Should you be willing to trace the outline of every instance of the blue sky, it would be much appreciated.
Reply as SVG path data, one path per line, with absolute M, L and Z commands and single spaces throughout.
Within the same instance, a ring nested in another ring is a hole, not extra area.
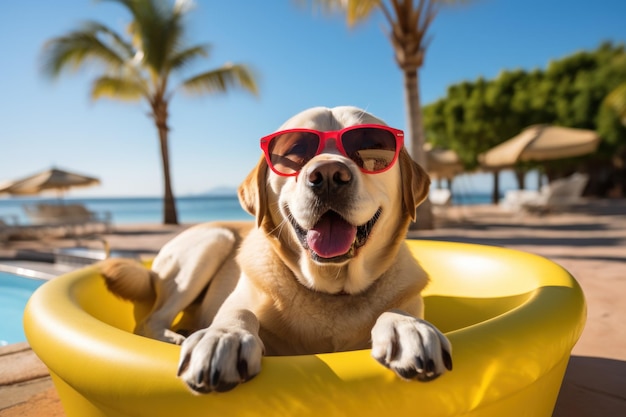
M 406 126 L 401 74 L 395 64 L 380 15 L 350 30 L 341 16 L 328 17 L 298 6 L 296 1 L 199 0 L 189 18 L 191 43 L 211 43 L 211 57 L 189 71 L 189 75 L 230 62 L 246 63 L 256 72 L 261 93 L 257 98 L 236 90 L 226 95 L 195 97 L 177 94 L 170 107 L 170 142 L 175 195 L 197 194 L 219 186 L 237 186 L 260 157 L 259 138 L 275 130 L 288 117 L 311 106 L 354 105 L 368 110 L 399 129 Z M 72 30 L 83 20 L 96 19 L 122 32 L 129 18 L 118 4 L 85 0 L 1 1 L 0 6 L 0 72 L 0 182 L 55 166 L 100 177 L 102 186 L 69 192 L 69 196 L 160 196 L 162 192 L 161 165 L 155 128 L 148 117 L 146 105 L 104 100 L 92 102 L 87 95 L 93 72 L 85 71 L 75 76 L 67 75 L 54 82 L 43 77 L 40 71 L 40 50 L 46 40 Z M 445 95 L 448 85 L 481 77 L 494 78 L 502 69 L 545 68 L 550 60 L 561 58 L 577 51 L 594 49 L 604 40 L 626 42 L 626 0 L 601 0 L 594 2 L 578 0 L 476 0 L 464 6 L 442 10 L 430 31 L 432 38 L 420 76 L 422 103 L 429 103 Z M 490 177 L 475 176 L 464 180 L 466 191 L 490 190 Z

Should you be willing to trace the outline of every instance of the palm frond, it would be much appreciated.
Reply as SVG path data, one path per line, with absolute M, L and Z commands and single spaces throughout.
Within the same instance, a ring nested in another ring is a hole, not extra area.
M 131 57 L 134 55 L 135 51 L 131 43 L 126 40 L 118 33 L 105 25 L 95 21 L 87 21 L 82 24 L 83 31 L 93 33 L 100 38 L 104 38 L 111 47 L 113 49 L 119 52 L 120 55 L 126 57 Z
M 126 101 L 137 101 L 143 98 L 148 98 L 148 91 L 146 86 L 142 80 L 138 79 L 107 76 L 103 76 L 96 79 L 92 85 L 91 95 L 92 99 L 107 98 L 111 98 Z
M 346 12 L 347 22 L 349 26 L 353 26 L 369 17 L 375 9 L 377 9 L 381 4 L 381 0 L 340 0 Z
M 331 14 L 340 12 L 346 14 L 346 19 L 349 26 L 353 26 L 369 17 L 376 8 L 382 4 L 382 0 L 293 0 L 301 6 L 307 6 L 310 4 L 313 9 L 319 9 L 324 13 Z
M 115 35 L 113 31 L 99 24 L 87 24 L 84 29 L 78 30 L 61 37 L 53 38 L 44 45 L 43 60 L 43 72 L 54 77 L 59 75 L 64 70 L 78 70 L 81 66 L 91 63 L 99 63 L 108 67 L 121 68 L 127 60 L 128 44 L 124 43 L 119 36 Z M 109 35 L 109 39 L 113 39 L 113 43 L 109 46 L 102 34 Z
M 130 11 L 133 17 L 132 23 L 129 27 L 136 49 L 143 52 L 143 64 L 151 69 L 154 74 L 159 74 L 167 70 L 169 57 L 179 49 L 184 39 L 184 33 L 185 27 L 183 19 L 185 15 L 191 8 L 187 2 L 178 0 L 173 8 L 169 2 L 154 0 L 107 0 L 120 3 Z
M 228 64 L 218 69 L 206 72 L 193 77 L 183 82 L 182 87 L 185 92 L 193 94 L 224 92 L 233 87 L 240 87 L 254 94 L 258 94 L 258 89 L 252 73 L 246 66 L 240 65 Z
M 196 45 L 198 46 L 189 47 L 180 51 L 178 51 L 173 54 L 169 58 L 167 66 L 170 70 L 174 69 L 175 70 L 181 69 L 194 60 L 201 57 L 208 57 L 209 53 L 210 45 Z

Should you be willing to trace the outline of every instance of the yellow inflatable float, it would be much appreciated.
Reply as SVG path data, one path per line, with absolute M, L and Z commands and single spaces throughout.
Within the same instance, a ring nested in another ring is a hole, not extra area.
M 405 382 L 380 365 L 365 351 L 289 357 L 265 357 L 261 375 L 228 393 L 193 396 L 175 376 L 180 347 L 131 334 L 140 308 L 109 294 L 95 269 L 91 267 L 54 279 L 36 291 L 26 308 L 24 322 L 27 338 L 33 349 L 48 367 L 68 417 L 189 416 L 422 416 L 511 417 L 518 416 L 549 417 L 552 412 L 572 348 L 582 331 L 585 320 L 585 303 L 580 287 L 568 272 L 544 258 L 512 250 L 475 245 L 409 240 L 410 247 L 433 279 L 425 294 L 427 318 L 448 335 L 453 347 L 454 369 L 431 383 Z

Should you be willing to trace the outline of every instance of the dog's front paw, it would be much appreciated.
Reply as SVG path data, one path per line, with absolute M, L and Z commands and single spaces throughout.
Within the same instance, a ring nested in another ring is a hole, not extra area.
M 263 345 L 259 337 L 243 329 L 232 329 L 214 328 L 210 327 L 191 334 L 182 344 L 178 375 L 195 394 L 202 394 L 213 392 L 223 392 L 231 390 L 240 383 L 247 381 L 260 373 L 263 350 Z
M 398 311 L 382 313 L 372 330 L 372 356 L 383 365 L 391 369 L 402 378 L 410 380 L 415 379 L 422 381 L 429 381 L 435 379 L 447 370 L 452 370 L 451 345 L 445 336 L 430 323 Z

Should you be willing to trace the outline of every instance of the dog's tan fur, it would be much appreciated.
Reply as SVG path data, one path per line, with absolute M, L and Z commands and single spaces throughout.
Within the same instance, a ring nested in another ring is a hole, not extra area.
M 363 174 L 353 163 L 330 146 L 308 163 L 297 177 L 281 177 L 272 172 L 263 157 L 240 186 L 239 195 L 243 207 L 255 217 L 256 222 L 227 222 L 203 224 L 190 228 L 165 245 L 155 259 L 150 271 L 131 261 L 113 259 L 102 263 L 101 270 L 111 291 L 131 300 L 154 300 L 151 314 L 137 326 L 136 333 L 182 345 L 179 374 L 192 391 L 198 393 L 228 390 L 260 372 L 261 355 L 306 354 L 372 348 L 372 356 L 405 379 L 429 380 L 451 368 L 450 346 L 446 338 L 431 325 L 423 320 L 423 304 L 420 293 L 427 283 L 427 277 L 404 243 L 405 234 L 417 206 L 426 198 L 429 182 L 427 174 L 402 149 L 398 162 L 388 171 L 378 174 Z M 365 244 L 355 250 L 354 256 L 336 261 L 320 262 L 299 241 L 289 221 L 294 221 L 304 228 L 312 227 L 320 213 L 314 212 L 320 201 L 307 187 L 303 177 L 308 169 L 334 163 L 348 167 L 354 178 L 350 196 L 341 202 L 341 216 L 354 225 L 366 224 L 378 210 L 380 214 Z M 316 108 L 300 113 L 285 123 L 280 129 L 299 127 L 327 131 L 360 124 L 383 122 L 355 107 L 339 107 L 334 109 Z M 187 339 L 171 330 L 173 318 L 194 303 L 200 303 L 191 325 L 194 333 Z

